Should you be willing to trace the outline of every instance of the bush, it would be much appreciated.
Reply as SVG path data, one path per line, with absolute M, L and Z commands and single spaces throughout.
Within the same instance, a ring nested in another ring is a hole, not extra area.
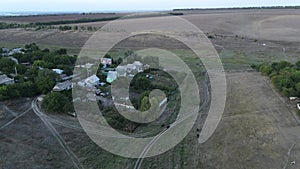
M 294 65 L 286 61 L 282 61 L 280 62 L 275 62 L 270 65 L 266 63 L 256 66 L 252 66 L 254 67 L 263 74 L 268 76 L 271 77 L 272 82 L 275 87 L 280 91 L 282 95 L 289 97 L 291 96 L 300 97 L 300 70 L 298 70 L 298 68 L 297 63 L 299 66 L 300 62 L 298 62 Z
M 39 90 L 38 90 L 36 85 L 34 83 L 30 82 L 22 82 L 24 83 L 19 83 L 1 86 L 0 87 L 0 100 L 4 100 L 17 98 L 24 97 L 31 97 L 35 96 L 39 94 Z
M 48 94 L 47 94 L 43 100 L 42 105 L 48 112 L 57 113 L 63 113 L 72 111 L 72 106 L 68 98 L 68 97 L 63 94 L 59 92 L 52 92 Z

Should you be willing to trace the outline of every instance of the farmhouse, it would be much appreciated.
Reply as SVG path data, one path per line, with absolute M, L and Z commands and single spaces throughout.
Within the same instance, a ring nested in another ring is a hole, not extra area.
M 112 59 L 110 58 L 101 58 L 101 64 L 106 65 L 112 65 Z
M 0 75 L 0 85 L 3 85 L 14 84 L 14 79 L 12 79 L 8 77 L 6 76 L 8 75 L 3 74 L 5 75 Z
M 60 83 L 56 84 L 53 89 L 53 91 L 66 91 L 72 89 L 73 86 L 71 81 L 67 80 L 69 81 L 67 81 Z
M 135 61 L 131 64 L 124 65 L 122 66 L 118 66 L 116 69 L 118 77 L 123 76 L 129 75 L 127 76 L 129 76 L 136 73 L 143 72 L 144 68 L 143 70 L 143 64 L 139 61 Z
M 79 86 L 84 87 L 86 87 L 93 88 L 91 87 L 95 86 L 99 85 L 100 81 L 99 81 L 100 79 L 95 75 L 93 75 L 79 82 L 78 83 Z

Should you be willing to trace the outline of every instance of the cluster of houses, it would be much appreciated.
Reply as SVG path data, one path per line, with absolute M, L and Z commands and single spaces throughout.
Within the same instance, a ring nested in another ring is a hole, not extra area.
M 24 53 L 22 48 L 16 48 L 10 49 L 6 48 L 2 48 L 2 54 L 0 55 L 5 56 L 11 56 L 17 53 Z
M 16 63 L 16 64 L 20 64 L 19 63 L 18 59 L 17 59 L 11 56 L 17 53 L 24 53 L 22 48 L 15 48 L 11 49 L 7 48 L 0 48 L 2 49 L 2 53 L 0 53 L 0 57 L 3 56 L 1 57 L 6 57 L 10 59 Z M 0 75 L 0 85 L 5 85 L 14 84 L 15 82 L 13 78 L 10 78 L 5 74 L 1 74 L 3 75 Z M 12 77 L 16 76 L 17 72 L 15 69 L 16 73 L 14 74 L 10 74 L 11 77 Z
M 110 84 L 114 81 L 119 77 L 134 77 L 135 74 L 142 72 L 150 67 L 149 65 L 144 65 L 139 61 L 135 61 L 132 63 L 124 65 L 120 65 L 115 68 L 113 68 L 109 67 L 113 64 L 113 62 L 111 58 L 101 58 L 101 63 L 103 66 L 101 69 L 101 74 L 105 76 L 106 77 L 106 81 L 100 82 L 100 78 L 96 75 L 94 74 L 76 83 L 76 85 L 90 89 L 96 88 L 94 87 L 97 86 L 103 86 L 108 83 Z M 68 90 L 72 88 L 73 84 L 69 81 L 64 81 L 66 82 L 59 83 L 54 87 L 53 91 L 57 91 Z M 77 65 L 76 68 L 80 68 L 87 69 L 87 70 L 91 69 L 94 64 L 90 63 L 86 63 L 88 64 L 81 65 Z M 57 69 L 53 69 L 53 71 L 60 75 L 63 73 L 63 70 Z
M 107 76 L 106 81 L 106 82 L 111 83 L 119 77 L 134 77 L 135 74 L 142 72 L 148 67 L 148 68 L 150 67 L 149 65 L 145 65 L 145 66 L 139 61 L 134 61 L 133 63 L 125 65 L 120 65 L 115 68 L 107 68 L 107 65 L 111 65 L 112 64 L 112 60 L 109 58 L 103 58 L 102 57 L 101 62 L 104 66 L 102 69 L 102 74 L 106 76 Z

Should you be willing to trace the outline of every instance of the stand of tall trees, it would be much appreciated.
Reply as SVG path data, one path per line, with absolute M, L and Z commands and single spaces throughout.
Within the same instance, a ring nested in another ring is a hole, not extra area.
M 286 61 L 283 61 L 279 62 L 275 62 L 270 64 L 266 63 L 265 63 L 258 65 L 253 65 L 252 67 L 256 69 L 262 73 L 262 74 L 270 77 L 274 86 L 278 89 L 279 92 L 285 96 L 290 97 L 300 97 L 300 61 L 299 61 L 294 64 L 290 64 L 292 63 Z

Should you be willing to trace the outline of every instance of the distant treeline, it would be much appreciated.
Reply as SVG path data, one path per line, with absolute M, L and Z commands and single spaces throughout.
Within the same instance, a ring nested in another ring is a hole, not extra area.
M 101 18 L 94 18 L 96 19 L 91 18 L 87 18 L 72 20 L 66 20 L 56 21 L 42 22 L 30 23 L 33 25 L 39 25 L 37 26 L 44 25 L 55 25 L 66 24 L 83 23 L 93 22 L 108 21 L 115 20 L 120 18 L 118 15 L 117 17 L 113 17 Z
M 116 15 L 116 13 L 94 13 L 91 12 L 87 13 L 60 13 L 54 14 L 56 13 L 52 14 L 35 14 L 21 15 L 5 16 L 0 16 L 0 18 L 13 18 L 28 17 L 37 17 L 52 16 L 60 16 L 75 15 L 96 15 L 100 14 L 105 15 Z
M 25 24 L 13 23 L 0 22 L 0 29 L 8 29 L 19 28 L 23 28 L 32 27 L 28 24 Z
M 173 9 L 173 11 L 180 11 L 197 10 L 226 10 L 243 9 L 300 9 L 300 6 L 268 6 L 270 7 L 266 6 L 261 6 L 263 7 L 240 7 L 224 8 L 189 8 L 177 9 Z
M 183 13 L 179 12 L 172 12 L 168 14 L 178 16 L 181 15 L 185 15 Z

